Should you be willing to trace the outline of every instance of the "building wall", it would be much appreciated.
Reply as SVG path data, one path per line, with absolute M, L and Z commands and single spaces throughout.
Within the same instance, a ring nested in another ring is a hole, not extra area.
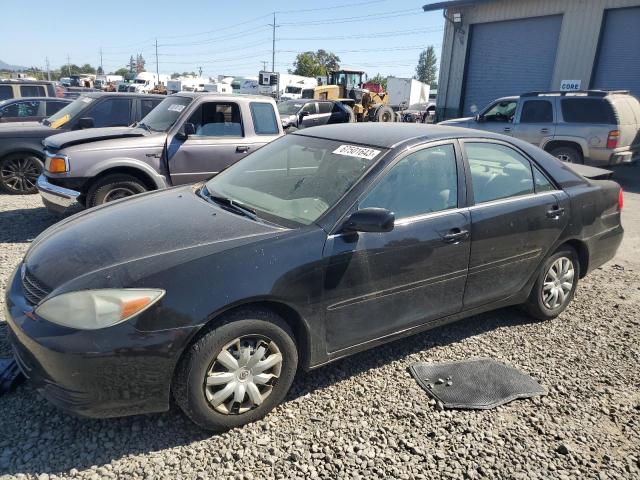
M 462 12 L 462 25 L 455 30 L 451 22 L 445 20 L 445 26 L 441 57 L 437 102 L 438 108 L 437 115 L 439 119 L 459 116 L 469 36 L 469 24 L 518 19 L 531 17 L 562 14 L 563 18 L 551 89 L 559 89 L 563 79 L 580 80 L 583 88 L 588 88 L 594 66 L 605 9 L 635 6 L 640 6 L 640 0 L 497 0 L 472 6 L 452 9 L 448 12 L 449 16 L 455 11 Z

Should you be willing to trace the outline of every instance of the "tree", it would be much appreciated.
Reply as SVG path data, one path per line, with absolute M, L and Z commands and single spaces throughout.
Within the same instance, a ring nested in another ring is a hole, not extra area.
M 85 64 L 80 67 L 80 73 L 93 74 L 97 73 L 96 72 L 95 68 L 93 67 L 89 64 Z
M 333 71 L 338 69 L 340 60 L 338 56 L 330 52 L 321 49 L 316 52 L 309 51 L 298 54 L 293 64 L 294 68 L 290 73 L 303 76 L 312 77 L 317 77 L 322 76 L 326 77 L 328 82 L 329 72 Z
M 380 84 L 386 92 L 387 88 L 387 78 L 382 76 L 379 72 L 367 82 L 369 83 Z
M 136 72 L 136 62 L 132 54 L 130 57 L 130 59 L 128 65 L 129 73 L 133 73 Z
M 97 75 L 104 75 L 103 67 L 99 66 L 96 71 Z
M 141 54 L 138 54 L 136 58 L 136 73 L 140 73 L 145 71 L 145 66 L 146 62 Z
M 430 46 L 421 52 L 419 57 L 418 64 L 416 68 L 416 74 L 414 78 L 431 86 L 437 85 L 437 60 L 434 47 Z
M 130 72 L 129 68 L 123 67 L 112 73 L 115 75 L 119 75 L 125 78 Z

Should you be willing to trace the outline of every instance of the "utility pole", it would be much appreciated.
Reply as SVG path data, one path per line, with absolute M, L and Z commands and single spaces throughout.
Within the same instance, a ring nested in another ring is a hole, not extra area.
M 100 47 L 100 70 L 104 76 L 103 61 L 103 54 L 102 47 Z
M 273 16 L 273 23 L 268 25 L 273 27 L 272 34 L 272 72 L 275 72 L 275 43 L 276 39 L 275 37 L 276 33 L 276 29 L 279 25 L 276 24 L 276 14 L 274 11 Z
M 199 71 L 199 77 L 203 76 L 202 75 L 202 70 L 203 70 L 202 66 L 200 66 L 198 67 Z
M 50 66 L 49 61 L 47 56 L 45 59 L 46 64 L 47 76 L 48 81 L 52 80 L 51 79 L 50 72 Z
M 155 48 L 156 64 L 156 68 L 157 80 L 158 84 L 160 82 L 159 71 L 158 52 L 158 42 L 156 37 L 155 42 Z
M 67 60 L 68 70 L 68 74 L 71 75 L 70 62 L 70 58 L 68 53 L 67 55 Z
M 265 61 L 261 61 L 261 62 L 263 65 L 263 71 L 266 71 L 267 69 L 267 63 L 269 62 Z

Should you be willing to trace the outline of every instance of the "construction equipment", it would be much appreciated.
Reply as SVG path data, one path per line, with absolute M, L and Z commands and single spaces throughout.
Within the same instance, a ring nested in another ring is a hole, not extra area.
M 163 83 L 158 83 L 160 84 L 155 85 L 151 91 L 148 93 L 152 94 L 156 94 L 167 95 L 168 93 L 167 89 Z
M 364 88 L 363 83 L 367 73 L 357 70 L 341 69 L 330 73 L 329 84 L 313 88 L 313 98 L 319 100 L 331 100 L 338 101 L 350 107 L 354 112 L 356 121 L 361 122 L 366 121 L 395 122 L 395 113 L 388 103 L 387 95 L 381 91 L 377 92 L 372 89 Z

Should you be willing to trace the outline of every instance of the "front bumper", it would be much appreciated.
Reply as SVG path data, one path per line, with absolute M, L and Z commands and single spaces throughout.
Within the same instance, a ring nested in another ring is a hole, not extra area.
M 58 186 L 50 183 L 46 175 L 43 174 L 38 177 L 37 183 L 37 187 L 45 206 L 51 213 L 62 214 L 71 206 L 76 202 L 81 193 L 77 191 Z
M 68 413 L 83 417 L 103 418 L 164 411 L 169 408 L 170 389 L 173 373 L 181 352 L 190 337 L 194 327 L 149 332 L 140 332 L 130 321 L 100 330 L 78 330 L 59 326 L 38 317 L 24 297 L 19 269 L 7 289 L 5 317 L 9 327 L 9 337 L 17 363 L 39 393 L 50 402 Z

